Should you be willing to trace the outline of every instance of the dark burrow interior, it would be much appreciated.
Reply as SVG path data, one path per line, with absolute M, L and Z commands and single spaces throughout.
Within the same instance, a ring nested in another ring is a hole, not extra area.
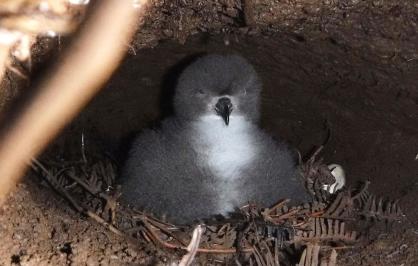
M 238 53 L 250 61 L 260 76 L 263 84 L 261 127 L 274 136 L 285 140 L 298 149 L 305 158 L 316 148 L 324 144 L 322 155 L 326 163 L 338 163 L 345 168 L 348 185 L 354 186 L 358 181 L 371 180 L 370 190 L 380 196 L 400 200 L 402 208 L 416 228 L 418 219 L 416 204 L 418 192 L 418 99 L 417 60 L 394 61 L 390 58 L 379 57 L 371 52 L 355 50 L 332 39 L 310 40 L 298 35 L 281 33 L 267 36 L 197 34 L 189 38 L 184 45 L 170 40 L 162 42 L 154 48 L 145 48 L 128 55 L 119 69 L 100 93 L 68 127 L 48 152 L 64 156 L 80 156 L 81 138 L 83 133 L 87 150 L 94 150 L 98 147 L 121 163 L 127 151 L 127 144 L 133 135 L 145 127 L 154 125 L 170 112 L 169 100 L 179 72 L 190 60 L 203 53 Z M 32 194 L 15 198 L 16 202 L 30 198 L 41 205 L 51 197 L 56 198 L 53 193 L 43 196 L 35 193 L 47 189 L 27 179 L 23 184 Z M 86 235 L 99 240 L 104 237 L 92 237 L 99 229 L 89 229 L 84 219 L 73 229 L 67 229 L 66 243 L 76 243 L 74 250 L 83 246 L 84 240 L 79 236 L 77 242 L 71 235 L 83 229 Z M 125 262 L 139 254 L 131 255 L 121 243 L 118 257 Z M 75 214 L 70 210 L 56 210 L 65 221 Z M 22 255 L 14 248 L 10 256 L 25 256 L 29 251 Z M 66 202 L 58 199 L 55 207 L 49 209 L 57 209 Z M 52 211 L 43 209 L 41 213 L 45 216 Z M 123 260 L 120 254 L 124 248 L 126 253 Z M 11 238 L 17 241 L 18 237 L 15 233 Z M 110 243 L 108 234 L 103 233 Z M 63 260 L 55 256 L 56 261 Z M 106 246 L 102 250 L 111 249 Z
M 367 54 L 359 55 L 331 40 L 308 42 L 297 35 L 280 35 L 265 38 L 252 37 L 196 35 L 183 45 L 168 41 L 162 43 L 155 48 L 140 50 L 137 55 L 129 55 L 109 83 L 70 127 L 73 136 L 80 136 L 74 141 L 79 142 L 83 131 L 87 141 L 97 142 L 121 162 L 131 136 L 143 128 L 153 126 L 163 117 L 170 114 L 170 102 L 176 79 L 183 68 L 195 58 L 205 53 L 234 53 L 242 55 L 252 63 L 263 81 L 261 127 L 277 138 L 283 139 L 298 149 L 303 156 L 309 156 L 314 149 L 324 144 L 323 156 L 326 162 L 341 164 L 346 171 L 348 184 L 355 185 L 357 181 L 371 180 L 373 192 L 390 197 L 406 199 L 417 193 L 417 181 L 418 165 L 416 160 L 418 143 L 416 122 L 418 118 L 417 108 L 418 100 L 416 74 L 418 63 L 411 61 L 399 66 L 372 59 Z

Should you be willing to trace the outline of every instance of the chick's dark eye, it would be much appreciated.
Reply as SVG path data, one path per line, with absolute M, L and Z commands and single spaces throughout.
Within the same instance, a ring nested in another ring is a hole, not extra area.
M 205 93 L 206 92 L 202 89 L 198 89 L 197 94 L 200 95 L 204 95 Z

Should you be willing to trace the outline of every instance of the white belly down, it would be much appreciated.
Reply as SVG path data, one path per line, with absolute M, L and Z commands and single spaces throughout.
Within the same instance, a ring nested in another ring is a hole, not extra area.
M 219 186 L 217 190 L 219 198 L 219 207 L 225 213 L 233 210 L 233 208 L 238 206 L 233 206 L 239 194 L 235 186 L 242 172 L 255 158 L 257 154 L 257 149 L 254 136 L 252 134 L 255 127 L 241 116 L 231 116 L 229 126 L 225 125 L 220 117 L 214 115 L 202 117 L 195 125 L 194 148 L 199 155 L 199 162 L 209 168 L 213 175 L 219 182 Z

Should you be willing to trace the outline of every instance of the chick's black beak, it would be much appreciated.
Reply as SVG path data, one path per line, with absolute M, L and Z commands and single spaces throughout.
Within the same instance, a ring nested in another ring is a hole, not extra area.
M 224 121 L 227 126 L 229 125 L 229 117 L 233 109 L 233 107 L 230 99 L 226 97 L 223 97 L 219 99 L 215 106 L 215 109 L 216 113 L 222 117 Z

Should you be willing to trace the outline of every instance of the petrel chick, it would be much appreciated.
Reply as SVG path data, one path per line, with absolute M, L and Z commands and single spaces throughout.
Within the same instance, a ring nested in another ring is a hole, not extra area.
M 197 60 L 185 69 L 179 78 L 174 97 L 175 116 L 163 120 L 160 130 L 145 130 L 134 141 L 126 163 L 122 171 L 122 199 L 129 204 L 175 223 L 184 224 L 219 214 L 225 215 L 250 202 L 265 206 L 269 206 L 284 198 L 289 198 L 295 201 L 308 200 L 301 176 L 297 170 L 296 163 L 287 146 L 274 140 L 258 127 L 261 83 L 253 67 L 242 57 L 235 55 L 207 55 Z

